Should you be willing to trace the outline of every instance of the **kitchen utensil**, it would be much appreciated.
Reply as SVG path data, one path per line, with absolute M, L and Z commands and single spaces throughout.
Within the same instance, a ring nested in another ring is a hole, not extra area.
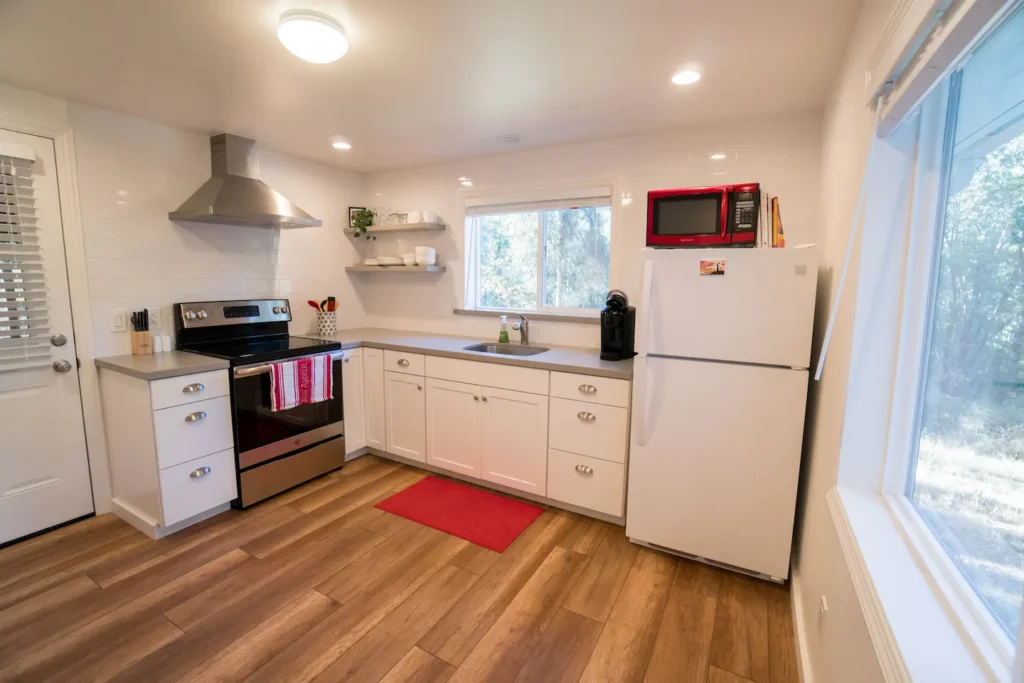
M 319 306 L 319 310 L 322 312 L 326 312 L 327 308 L 328 299 L 324 298 L 326 299 L 322 300 Z
M 421 266 L 432 266 L 436 264 L 436 252 L 435 248 L 420 246 L 415 247 L 416 263 Z
M 336 297 L 330 296 L 327 300 L 327 311 L 332 313 L 336 311 L 337 306 L 336 301 Z
M 410 254 L 404 254 L 402 257 L 405 266 L 412 266 L 416 265 L 416 253 Z
M 410 211 L 407 215 L 407 222 L 413 224 L 421 222 L 422 218 L 421 212 L 417 211 Z
M 315 310 L 320 311 L 320 308 L 318 303 L 312 300 L 308 300 L 307 302 L 309 306 L 313 307 Z
M 403 263 L 402 259 L 397 257 L 378 257 L 378 261 L 380 265 L 390 266 L 397 265 L 402 265 Z

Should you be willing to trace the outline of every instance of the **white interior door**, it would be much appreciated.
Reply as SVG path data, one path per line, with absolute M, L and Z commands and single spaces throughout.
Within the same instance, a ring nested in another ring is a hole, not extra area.
M 480 477 L 481 469 L 481 398 L 485 390 L 477 386 L 437 379 L 426 378 L 427 439 L 427 463 L 469 476 Z
M 634 398 L 634 422 L 630 455 L 627 536 L 777 578 L 788 577 L 808 378 L 808 371 L 648 357 L 637 362 L 636 371 L 644 375 Z
M 94 512 L 87 456 L 56 174 L 53 140 L 0 129 L 0 427 L 0 544 Z
M 652 275 L 645 279 L 645 293 L 639 323 L 644 329 L 638 329 L 641 354 L 732 361 L 794 367 L 809 367 L 818 259 L 816 249 L 733 249 L 647 250 Z M 712 268 L 701 262 L 720 263 L 720 273 L 708 273 Z

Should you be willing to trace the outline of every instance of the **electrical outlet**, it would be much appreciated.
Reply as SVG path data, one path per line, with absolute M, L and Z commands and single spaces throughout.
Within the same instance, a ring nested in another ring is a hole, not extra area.
M 109 331 L 114 332 L 122 332 L 127 331 L 128 326 L 127 322 L 127 314 L 125 310 L 115 310 L 109 310 Z
M 160 312 L 159 308 L 149 309 L 149 326 L 150 330 L 160 329 Z
M 823 635 L 826 627 L 828 614 L 828 605 L 826 596 L 822 595 L 820 599 L 817 623 L 817 629 L 819 636 Z

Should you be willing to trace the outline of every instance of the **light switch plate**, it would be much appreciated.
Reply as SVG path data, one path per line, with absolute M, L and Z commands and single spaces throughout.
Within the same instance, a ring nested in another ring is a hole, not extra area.
M 113 309 L 108 312 L 109 318 L 109 331 L 114 332 L 122 332 L 127 331 L 128 327 L 127 312 L 124 310 Z

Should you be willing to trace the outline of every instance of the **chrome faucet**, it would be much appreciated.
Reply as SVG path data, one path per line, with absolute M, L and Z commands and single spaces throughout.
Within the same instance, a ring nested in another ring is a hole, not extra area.
M 513 329 L 520 333 L 520 341 L 521 345 L 525 346 L 529 345 L 529 321 L 521 314 L 516 314 L 519 316 L 520 320 L 513 322 Z

